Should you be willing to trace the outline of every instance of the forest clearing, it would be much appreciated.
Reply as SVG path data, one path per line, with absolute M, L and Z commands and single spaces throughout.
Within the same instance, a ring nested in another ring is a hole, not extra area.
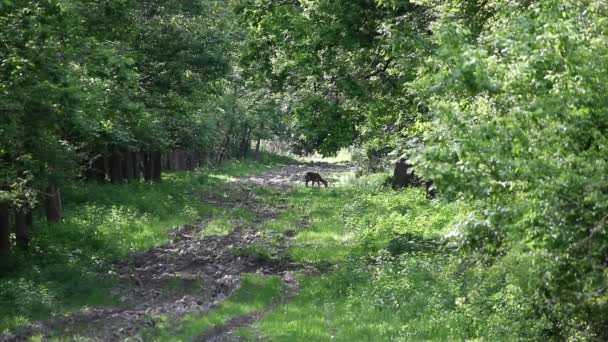
M 608 2 L 591 0 L 149 0 L 0 0 L 0 341 L 607 341 L 608 333 Z

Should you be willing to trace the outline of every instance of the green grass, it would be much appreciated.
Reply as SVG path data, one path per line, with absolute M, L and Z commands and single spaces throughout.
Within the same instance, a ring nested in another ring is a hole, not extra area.
M 153 328 L 148 329 L 144 334 L 146 340 L 165 341 L 190 341 L 203 336 L 208 333 L 213 329 L 221 328 L 229 319 L 258 312 L 278 301 L 280 299 L 283 288 L 283 284 L 279 277 L 273 276 L 245 275 L 242 279 L 241 287 L 235 292 L 231 298 L 206 314 L 207 315 L 199 316 L 190 315 L 177 322 L 165 319 L 164 323 L 159 324 Z
M 255 219 L 256 215 L 254 212 L 246 208 L 216 208 L 214 218 L 207 225 L 201 233 L 201 238 L 208 236 L 224 236 L 230 233 L 235 228 L 240 225 L 243 225 L 251 222 Z
M 299 274 L 299 293 L 289 302 L 278 306 L 251 327 L 244 327 L 236 333 L 243 340 L 256 340 L 259 336 L 272 341 L 313 341 L 473 340 L 477 339 L 510 340 L 514 335 L 524 336 L 526 330 L 537 329 L 543 322 L 512 327 L 507 324 L 526 308 L 518 309 L 512 302 L 512 298 L 522 296 L 520 287 L 497 291 L 504 282 L 505 268 L 521 267 L 523 273 L 527 272 L 518 259 L 490 266 L 468 261 L 453 247 L 459 245 L 460 231 L 456 223 L 465 220 L 471 208 L 462 203 L 426 199 L 422 189 L 411 189 L 395 192 L 383 186 L 386 175 L 381 174 L 355 179 L 352 174 L 343 174 L 328 188 L 307 188 L 300 184 L 286 194 L 269 187 L 252 187 L 260 200 L 270 205 L 285 204 L 287 209 L 276 218 L 260 225 L 263 243 L 236 249 L 235 254 L 271 257 L 289 229 L 297 234 L 283 257 L 296 262 L 318 264 L 325 272 L 315 276 Z M 49 227 L 39 226 L 32 254 L 19 256 L 18 264 L 29 262 L 31 269 L 13 270 L 0 280 L 0 316 L 3 330 L 18 326 L 37 318 L 80 308 L 113 304 L 113 298 L 106 293 L 117 281 L 110 276 L 100 277 L 97 271 L 107 269 L 108 263 L 135 250 L 141 250 L 165 241 L 168 227 L 185 223 L 201 216 L 211 218 L 205 235 L 223 235 L 231 231 L 236 225 L 253 221 L 256 215 L 246 210 L 214 207 L 195 200 L 196 193 L 201 191 L 222 193 L 224 184 L 236 176 L 262 171 L 268 168 L 265 162 L 229 163 L 224 171 L 167 174 L 162 185 L 132 184 L 126 186 L 86 185 L 66 191 L 67 203 L 73 203 L 65 223 Z M 144 332 L 147 340 L 187 341 L 203 336 L 212 329 L 222 327 L 229 319 L 268 309 L 281 297 L 283 286 L 279 278 L 248 275 L 243 278 L 243 287 L 224 303 L 203 316 L 189 316 L 179 321 L 164 319 L 161 324 Z M 495 287 L 479 286 L 483 281 Z
M 219 189 L 232 177 L 261 172 L 281 164 L 291 162 L 288 158 L 262 154 L 258 160 L 228 161 L 219 169 L 163 174 L 162 182 L 157 184 L 135 182 L 123 185 L 100 184 L 76 182 L 64 188 L 65 220 L 61 224 L 46 225 L 39 212 L 35 220 L 30 252 L 24 253 L 15 253 L 10 260 L 2 260 L 0 267 L 0 333 L 10 331 L 38 319 L 43 319 L 87 307 L 117 305 L 117 299 L 109 293 L 118 281 L 108 271 L 112 262 L 124 258 L 130 253 L 147 249 L 165 242 L 170 238 L 168 232 L 174 228 L 192 222 L 200 217 L 218 217 L 213 233 L 222 234 L 232 228 L 235 222 L 251 220 L 254 214 L 241 210 L 229 210 L 205 204 L 198 199 L 198 192 Z
M 273 341 L 302 341 L 306 340 L 323 341 L 436 340 L 461 340 L 463 335 L 453 332 L 466 325 L 466 315 L 454 315 L 455 303 L 454 290 L 448 274 L 444 273 L 446 264 L 433 257 L 412 261 L 401 263 L 390 271 L 387 264 L 380 270 L 373 271 L 363 262 L 354 262 L 332 274 L 328 274 L 315 278 L 305 278 L 301 280 L 300 293 L 292 302 L 276 310 L 256 324 L 266 338 Z
M 276 220 L 265 225 L 265 229 L 279 231 L 299 226 L 300 230 L 288 252 L 289 258 L 300 262 L 336 265 L 333 271 L 316 277 L 300 276 L 300 292 L 291 302 L 278 308 L 255 324 L 255 329 L 245 328 L 238 332 L 240 337 L 251 340 L 254 330 L 260 331 L 267 340 L 278 341 L 447 340 L 465 338 L 470 325 L 464 311 L 459 311 L 459 288 L 453 275 L 458 269 L 458 257 L 448 248 L 443 248 L 442 241 L 456 234 L 454 226 L 468 212 L 462 204 L 426 200 L 422 189 L 408 189 L 397 193 L 382 186 L 385 176 L 380 174 L 358 180 L 344 174 L 339 185 L 326 189 L 296 188 L 287 195 L 289 208 Z
M 223 164 L 220 170 L 220 174 L 232 177 L 236 177 L 250 175 L 274 168 L 278 165 L 283 165 L 296 162 L 296 160 L 290 157 L 261 152 L 258 156 L 243 160 L 230 160 Z
M 335 156 L 329 157 L 324 157 L 317 153 L 313 155 L 304 157 L 300 157 L 297 159 L 306 162 L 319 162 L 338 163 L 351 162 L 353 159 L 353 147 L 349 148 L 343 148 L 339 150 Z

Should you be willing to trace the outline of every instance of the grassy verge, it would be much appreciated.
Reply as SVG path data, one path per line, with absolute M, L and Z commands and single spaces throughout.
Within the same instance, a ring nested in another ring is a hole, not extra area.
M 111 263 L 125 257 L 131 252 L 144 250 L 167 241 L 169 231 L 174 227 L 189 223 L 200 217 L 218 217 L 220 221 L 215 226 L 220 233 L 230 228 L 231 222 L 225 218 L 233 216 L 224 209 L 205 204 L 198 199 L 198 193 L 218 188 L 230 178 L 260 172 L 290 161 L 286 158 L 263 154 L 258 160 L 229 161 L 220 169 L 204 169 L 193 172 L 164 174 L 160 184 L 132 183 L 122 185 L 75 183 L 64 189 L 65 220 L 60 224 L 48 225 L 41 219 L 35 221 L 31 250 L 27 253 L 15 254 L 11 261 L 4 261 L 0 267 L 0 332 L 7 332 L 38 319 L 42 319 L 85 307 L 111 305 L 118 304 L 109 291 L 118 281 L 109 274 L 101 276 L 109 270 Z

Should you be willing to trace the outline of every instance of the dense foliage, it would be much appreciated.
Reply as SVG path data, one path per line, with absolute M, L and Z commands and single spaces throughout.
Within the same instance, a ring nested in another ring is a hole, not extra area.
M 243 60 L 253 74 L 272 81 L 276 90 L 284 94 L 290 115 L 291 133 L 296 151 L 332 154 L 339 148 L 354 143 L 362 144 L 370 160 L 390 152 L 393 159 L 405 153 L 423 176 L 432 180 L 446 199 L 464 198 L 476 207 L 462 224 L 461 243 L 464 258 L 483 264 L 489 278 L 467 296 L 477 314 L 500 313 L 522 328 L 520 337 L 535 338 L 606 339 L 608 246 L 605 238 L 608 207 L 608 116 L 607 107 L 608 4 L 596 1 L 419 0 L 410 2 L 377 0 L 341 1 L 280 1 L 241 0 L 237 9 L 249 28 L 248 53 Z
M 186 170 L 205 164 L 216 164 L 233 157 L 247 155 L 252 141 L 269 138 L 280 126 L 279 120 L 264 121 L 277 115 L 273 101 L 241 78 L 239 69 L 234 65 L 241 45 L 241 32 L 234 24 L 234 17 L 226 3 L 211 1 L 124 1 L 89 0 L 79 1 L 0 1 L 0 8 L 0 141 L 0 255 L 10 249 L 9 218 L 14 218 L 18 244 L 26 248 L 30 239 L 32 211 L 45 206 L 48 221 L 57 222 L 62 218 L 61 188 L 78 178 L 117 183 L 144 178 L 149 181 L 160 181 L 161 170 Z
M 608 197 L 608 3 L 591 0 L 552 0 L 530 1 L 494 0 L 290 0 L 172 1 L 98 0 L 0 1 L 0 255 L 10 252 L 13 242 L 27 250 L 33 210 L 44 207 L 49 222 L 62 221 L 61 188 L 72 187 L 77 178 L 117 183 L 135 180 L 160 181 L 161 171 L 182 170 L 247 154 L 253 143 L 280 135 L 296 153 L 334 155 L 344 146 L 359 146 L 373 169 L 382 161 L 404 157 L 439 190 L 441 201 L 467 204 L 457 230 L 448 238 L 459 250 L 458 274 L 468 278 L 458 293 L 458 306 L 472 317 L 488 317 L 488 321 L 475 324 L 458 338 L 608 340 L 608 243 L 606 237 Z M 395 274 L 410 266 L 407 259 L 380 264 L 377 274 L 397 293 L 407 293 Z M 375 295 L 387 289 L 370 289 Z M 14 236 L 8 227 L 14 221 Z
M 429 61 L 436 67 L 429 80 L 435 86 L 427 92 L 429 106 L 436 117 L 426 145 L 419 157 L 419 166 L 440 185 L 446 195 L 461 196 L 476 202 L 479 206 L 478 215 L 467 222 L 466 234 L 472 250 L 495 268 L 504 269 L 506 288 L 496 291 L 496 305 L 513 317 L 543 319 L 540 333 L 554 337 L 605 339 L 607 285 L 608 245 L 605 237 L 608 208 L 608 112 L 606 75 L 608 71 L 608 6 L 597 2 L 565 1 L 543 1 L 528 5 L 497 3 L 489 8 L 495 13 L 477 36 L 464 20 L 442 19 L 446 23 L 437 27 L 434 42 L 439 48 Z M 512 264 L 528 265 L 526 269 L 509 270 Z M 516 296 L 522 289 L 526 296 Z

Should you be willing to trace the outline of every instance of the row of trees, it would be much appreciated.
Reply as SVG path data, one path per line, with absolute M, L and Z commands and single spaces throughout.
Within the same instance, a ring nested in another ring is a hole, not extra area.
M 432 180 L 446 199 L 466 199 L 476 208 L 464 225 L 462 245 L 465 257 L 483 266 L 487 273 L 467 297 L 483 317 L 501 316 L 500 322 L 509 322 L 509 333 L 528 339 L 607 339 L 608 257 L 607 223 L 608 219 L 608 45 L 608 4 L 602 1 L 576 0 L 512 1 L 504 0 L 349 0 L 283 1 L 239 0 L 234 8 L 248 29 L 247 49 L 242 61 L 252 78 L 270 80 L 269 87 L 284 98 L 294 150 L 305 153 L 316 150 L 327 155 L 353 143 L 363 145 L 370 159 L 389 154 L 393 160 L 405 153 L 421 175 Z M 505 337 L 504 327 L 496 326 L 496 338 Z
M 17 245 L 27 248 L 33 208 L 44 205 L 47 219 L 54 223 L 62 219 L 60 187 L 78 178 L 117 183 L 134 180 L 160 181 L 161 171 L 190 169 L 205 163 L 220 163 L 224 159 L 246 154 L 252 141 L 267 137 L 277 125 L 266 123 L 266 118 L 276 115 L 272 99 L 243 80 L 235 63 L 242 44 L 242 32 L 234 24 L 233 15 L 226 2 L 187 0 L 174 1 L 98 0 L 0 1 L 0 189 L 0 254 L 9 253 L 11 243 L 9 221 L 14 220 Z

